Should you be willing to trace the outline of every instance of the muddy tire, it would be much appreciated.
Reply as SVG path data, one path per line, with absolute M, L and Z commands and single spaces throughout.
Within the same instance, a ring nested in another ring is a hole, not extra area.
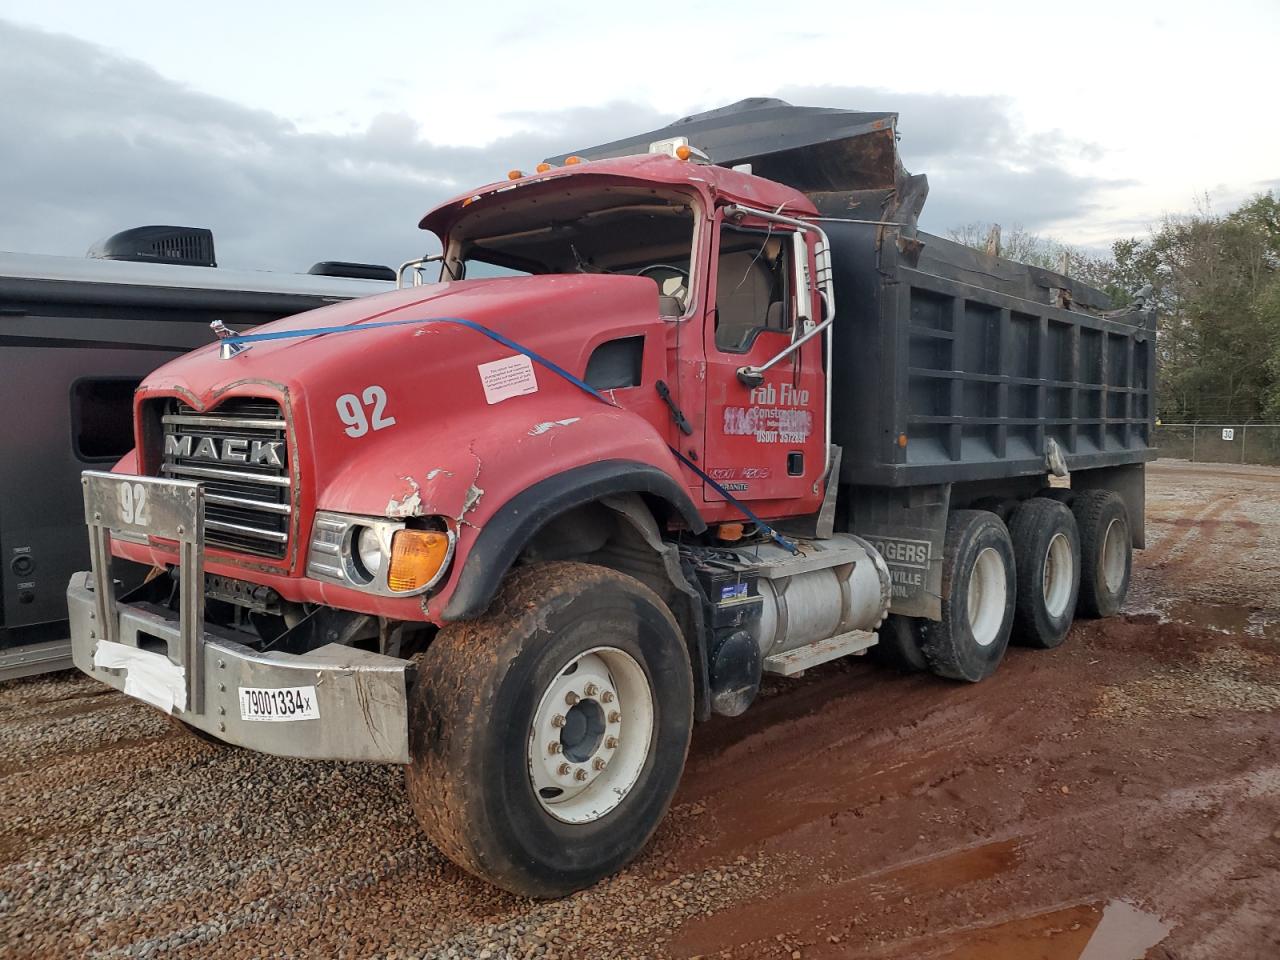
M 907 673 L 918 672 L 928 669 L 929 665 L 921 648 L 921 621 L 915 618 L 890 614 L 878 631 L 878 642 L 868 650 L 873 660 L 885 666 Z
M 666 812 L 683 769 L 692 726 L 693 684 L 688 654 L 677 623 L 659 597 L 635 579 L 608 569 L 576 562 L 554 562 L 515 569 L 481 619 L 446 626 L 418 660 L 418 680 L 410 694 L 408 792 L 418 820 L 438 848 L 463 869 L 512 893 L 541 898 L 565 896 L 619 870 L 643 848 Z
M 1131 576 L 1132 560 L 1131 537 L 1127 511 L 1122 499 L 1114 491 L 1088 490 L 1079 493 L 1072 503 L 1072 509 L 1079 531 L 1081 550 L 1081 582 L 1077 610 L 1079 616 L 1093 618 L 1109 617 L 1119 612 L 1126 598 Z
M 1040 489 L 1036 495 L 1037 498 L 1044 498 L 1054 500 L 1063 504 L 1070 508 L 1074 501 L 1078 492 L 1069 487 L 1045 487 Z
M 995 671 L 1007 649 L 1012 623 L 1016 590 L 1015 561 L 1008 530 L 996 515 L 986 511 L 962 510 L 953 512 L 948 519 L 944 552 L 941 621 L 923 621 L 923 652 L 931 670 L 940 676 L 972 682 L 980 681 Z
M 1009 530 L 1014 548 L 1017 586 L 1012 640 L 1016 643 L 1041 649 L 1050 649 L 1058 646 L 1065 640 L 1074 618 L 1081 575 L 1080 540 L 1075 519 L 1070 509 L 1058 500 L 1037 497 L 1021 503 L 1010 517 Z

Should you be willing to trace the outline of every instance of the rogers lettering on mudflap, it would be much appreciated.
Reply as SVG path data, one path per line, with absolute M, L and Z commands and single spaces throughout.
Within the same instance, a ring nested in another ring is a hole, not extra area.
M 137 452 L 115 469 L 82 477 L 93 564 L 67 587 L 76 663 L 103 684 L 134 690 L 123 670 L 94 670 L 94 652 L 104 635 L 132 650 L 149 634 L 166 640 L 168 672 L 185 686 L 184 728 L 277 756 L 402 764 L 417 823 L 462 868 L 521 897 L 562 897 L 624 869 L 658 828 L 682 776 L 694 724 L 751 710 L 766 674 L 792 679 L 828 661 L 874 651 L 956 681 L 980 682 L 999 668 L 1010 640 L 1045 649 L 1065 642 L 1075 616 L 1112 616 L 1126 599 L 1133 547 L 1143 546 L 1143 484 L 1154 408 L 1155 321 L 1144 309 L 1124 310 L 1074 278 L 984 255 L 916 229 L 926 184 L 902 170 L 894 114 L 799 108 L 754 99 L 468 189 L 420 219 L 441 253 L 403 264 L 398 289 L 210 348 L 171 361 L 132 392 Z M 145 481 L 151 521 L 128 538 L 114 535 L 104 497 Z M 161 572 L 118 601 L 108 559 L 113 555 Z M 823 711 L 823 684 L 808 684 L 806 710 Z M 772 733 L 804 753 L 801 733 L 780 728 Z

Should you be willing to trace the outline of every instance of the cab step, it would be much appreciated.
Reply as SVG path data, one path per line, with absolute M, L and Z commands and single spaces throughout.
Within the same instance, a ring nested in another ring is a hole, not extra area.
M 874 632 L 859 630 L 852 631 L 764 658 L 764 669 L 766 673 L 789 677 L 794 677 L 815 666 L 847 655 L 863 653 L 878 642 L 878 635 Z

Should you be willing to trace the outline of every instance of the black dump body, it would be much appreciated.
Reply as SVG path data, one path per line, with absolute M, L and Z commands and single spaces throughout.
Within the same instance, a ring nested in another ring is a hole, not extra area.
M 643 152 L 652 141 L 682 136 L 720 165 L 751 163 L 753 173 L 799 188 L 815 202 L 831 242 L 837 304 L 833 358 L 833 441 L 843 447 L 842 478 L 845 483 L 893 487 L 959 483 L 1045 474 L 1052 440 L 1072 471 L 1145 462 L 1156 455 L 1150 445 L 1154 414 L 1155 318 L 1151 311 L 1110 312 L 1106 295 L 1061 274 L 993 256 L 917 231 L 916 222 L 928 194 L 927 178 L 905 172 L 897 151 L 897 114 L 793 106 L 779 100 L 753 99 L 677 121 L 665 128 L 575 153 L 589 159 Z
M 1073 295 L 1105 304 L 1103 296 L 1052 273 L 986 255 L 936 237 L 865 224 L 824 223 L 831 241 L 838 303 L 833 360 L 833 440 L 842 446 L 844 482 L 895 486 L 960 482 L 1045 473 L 1051 440 L 1072 471 L 1152 460 L 1155 318 L 1152 312 L 1106 313 L 1054 305 Z

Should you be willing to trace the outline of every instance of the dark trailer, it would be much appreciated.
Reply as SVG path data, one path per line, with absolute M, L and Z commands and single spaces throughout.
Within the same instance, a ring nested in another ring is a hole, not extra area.
M 1125 501 L 1133 547 L 1144 546 L 1144 464 L 1153 458 L 1156 316 L 1139 298 L 1132 307 L 1113 311 L 1107 295 L 1062 273 L 1017 262 L 922 232 L 916 224 L 930 191 L 926 175 L 908 173 L 898 155 L 897 113 L 793 106 L 777 99 L 755 98 L 693 116 L 644 134 L 573 153 L 587 160 L 644 152 L 652 142 L 682 137 L 718 165 L 740 167 L 803 191 L 815 203 L 828 239 L 837 300 L 831 368 L 832 442 L 839 448 L 841 483 L 836 527 L 866 536 L 883 552 L 894 576 L 893 612 L 916 617 L 938 616 L 946 517 L 959 508 L 993 509 L 1005 519 L 1014 504 L 1041 491 L 1047 474 L 1069 477 L 1072 490 L 1111 489 Z M 910 559 L 922 554 L 934 560 L 921 566 Z
M 204 230 L 141 228 L 117 235 L 90 252 L 90 259 L 0 253 L 0 514 L 0 680 L 71 667 L 65 592 L 69 576 L 89 562 L 80 475 L 86 469 L 108 469 L 133 447 L 132 394 L 142 377 L 172 358 L 213 340 L 212 320 L 239 330 L 331 303 L 386 291 L 394 274 L 387 268 L 352 264 L 318 263 L 310 275 L 214 269 L 211 236 Z M 114 575 L 127 583 L 136 582 L 146 571 L 121 565 Z

